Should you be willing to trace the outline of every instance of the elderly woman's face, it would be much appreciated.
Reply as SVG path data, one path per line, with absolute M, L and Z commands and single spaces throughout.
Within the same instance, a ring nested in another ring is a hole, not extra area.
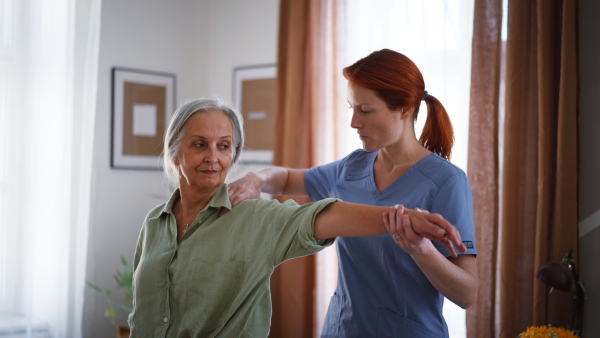
M 183 136 L 180 147 L 179 153 L 175 160 L 175 165 L 179 168 L 180 176 L 180 187 L 185 184 L 197 189 L 217 188 L 224 183 L 229 169 L 233 160 L 233 131 L 230 119 L 221 111 L 210 111 L 208 112 L 199 112 L 192 115 L 184 125 Z

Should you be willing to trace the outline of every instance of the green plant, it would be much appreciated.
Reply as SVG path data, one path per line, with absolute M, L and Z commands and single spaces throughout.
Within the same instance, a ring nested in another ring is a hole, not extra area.
M 116 299 L 111 296 L 112 290 L 98 286 L 88 281 L 86 283 L 89 287 L 105 295 L 109 307 L 105 311 L 105 317 L 111 318 L 111 323 L 115 326 L 115 318 L 118 314 L 123 312 L 130 313 L 132 310 L 132 299 L 133 301 L 132 287 L 133 269 L 129 266 L 123 254 L 121 255 L 122 271 L 117 270 L 117 271 L 113 276 L 117 284 L 117 288 L 122 290 L 125 299 Z M 117 303 L 118 307 L 115 307 L 115 303 Z

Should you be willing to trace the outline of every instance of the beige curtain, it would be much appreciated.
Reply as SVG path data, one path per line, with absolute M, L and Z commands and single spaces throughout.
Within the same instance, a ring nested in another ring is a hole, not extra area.
M 278 59 L 277 64 L 278 72 L 276 90 L 275 142 L 274 147 L 274 165 L 296 168 L 309 168 L 331 160 L 332 150 L 326 150 L 323 144 L 334 144 L 335 133 L 323 131 L 330 125 L 334 125 L 335 102 L 328 99 L 336 89 L 335 72 L 341 71 L 335 66 L 336 55 L 332 46 L 337 46 L 336 33 L 336 16 L 337 1 L 321 0 L 298 1 L 294 0 L 280 0 Z M 316 300 L 316 263 L 315 255 L 287 261 L 277 268 L 271 279 L 273 313 L 270 337 L 312 337 L 316 326 L 315 312 Z M 300 203 L 307 203 L 307 198 L 293 198 Z M 281 196 L 277 199 L 284 200 L 290 198 Z
M 577 0 L 541 1 L 510 1 L 508 8 L 508 36 L 506 44 L 505 107 L 503 155 L 499 176 L 494 164 L 478 163 L 472 156 L 485 156 L 485 151 L 497 153 L 491 142 L 488 149 L 476 142 L 489 142 L 492 136 L 472 136 L 470 146 L 469 177 L 473 179 L 478 237 L 495 235 L 494 207 L 482 206 L 483 202 L 492 203 L 495 197 L 493 192 L 487 193 L 480 177 L 490 176 L 501 177 L 499 196 L 500 207 L 498 240 L 485 238 L 479 244 L 479 259 L 490 264 L 480 275 L 483 285 L 476 308 L 478 312 L 470 311 L 468 317 L 468 332 L 471 337 L 490 336 L 491 326 L 495 327 L 494 336 L 514 338 L 528 326 L 551 324 L 555 326 L 570 325 L 573 311 L 573 294 L 556 291 L 549 295 L 547 287 L 535 279 L 535 270 L 548 261 L 559 262 L 572 247 L 577 259 L 577 197 L 578 174 L 577 93 L 578 80 L 576 35 L 577 17 Z M 471 121 L 482 125 L 482 118 L 497 119 L 494 111 L 497 104 L 493 95 L 481 102 L 481 96 L 491 93 L 487 85 L 480 88 L 474 86 L 471 93 L 472 106 Z M 481 36 L 480 29 L 497 24 L 497 16 L 493 15 L 491 24 L 475 21 L 474 34 Z M 476 1 L 476 7 L 497 8 L 494 0 Z M 476 50 L 474 41 L 473 59 L 475 63 L 483 52 Z M 471 133 L 491 131 L 471 126 Z M 495 267 L 496 252 L 498 259 L 498 272 L 489 271 Z M 481 193 L 486 200 L 476 201 Z M 493 246 L 482 250 L 481 244 Z M 493 283 L 497 283 L 497 294 L 493 289 Z M 489 43 L 495 44 L 495 34 Z M 495 184 L 496 179 L 490 179 L 490 184 Z

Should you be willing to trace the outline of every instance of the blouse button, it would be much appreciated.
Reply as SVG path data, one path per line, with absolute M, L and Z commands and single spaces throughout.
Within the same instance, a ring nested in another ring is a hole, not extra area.
M 168 318 L 166 317 L 163 319 L 164 323 L 167 323 L 168 322 Z

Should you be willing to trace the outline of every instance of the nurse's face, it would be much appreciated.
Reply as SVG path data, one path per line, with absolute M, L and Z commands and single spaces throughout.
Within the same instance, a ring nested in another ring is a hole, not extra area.
M 402 115 L 400 111 L 390 110 L 382 99 L 377 96 L 375 91 L 348 83 L 348 101 L 353 112 L 351 123 L 351 127 L 356 129 L 363 144 L 364 150 L 371 151 L 381 149 L 397 143 L 402 135 Z

